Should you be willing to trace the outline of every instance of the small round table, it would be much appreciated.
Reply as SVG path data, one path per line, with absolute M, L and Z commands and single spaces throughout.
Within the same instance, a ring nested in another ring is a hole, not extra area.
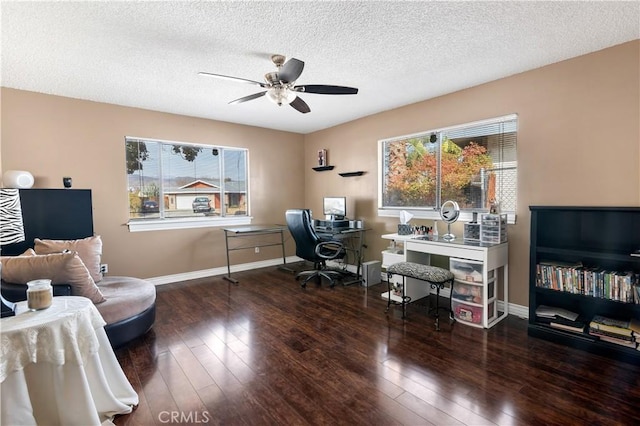
M 37 311 L 28 310 L 26 301 L 17 303 L 16 316 L 0 319 L 0 396 L 1 408 L 0 423 L 25 425 L 48 424 L 69 424 L 98 425 L 118 414 L 129 413 L 138 402 L 138 396 L 127 379 L 117 360 L 104 330 L 105 322 L 91 301 L 87 298 L 74 296 L 54 296 L 51 307 Z

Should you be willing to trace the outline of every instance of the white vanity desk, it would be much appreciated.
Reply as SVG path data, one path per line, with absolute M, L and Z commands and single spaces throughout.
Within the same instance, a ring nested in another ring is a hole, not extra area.
M 508 316 L 508 243 L 493 244 L 466 242 L 461 238 L 450 241 L 419 235 L 384 234 L 381 238 L 395 241 L 404 245 L 404 253 L 395 253 L 383 252 L 383 267 L 402 261 L 406 261 L 429 265 L 431 261 L 430 256 L 435 255 L 450 257 L 450 270 L 455 274 L 455 279 L 452 297 L 452 305 L 457 321 L 476 327 L 489 328 Z M 430 294 L 430 288 L 419 281 L 407 278 L 405 292 L 414 301 Z M 397 296 L 385 292 L 381 296 L 386 299 L 390 296 L 394 301 Z

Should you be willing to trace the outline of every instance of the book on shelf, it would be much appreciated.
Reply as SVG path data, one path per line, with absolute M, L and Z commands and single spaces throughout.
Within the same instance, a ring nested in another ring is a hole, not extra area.
M 602 341 L 615 344 L 618 345 L 635 349 L 638 349 L 637 344 L 635 341 L 630 341 L 616 338 L 604 335 L 594 335 L 596 336 Z
M 631 322 L 630 320 L 622 320 L 610 318 L 600 315 L 595 315 L 592 319 L 589 325 L 590 329 L 601 330 L 611 333 L 615 333 L 619 335 L 629 336 L 633 336 L 633 330 L 630 328 Z
M 636 341 L 636 337 L 632 334 L 622 334 L 605 330 L 589 327 L 589 334 L 600 336 L 606 336 L 612 338 L 616 338 L 621 340 L 630 341 Z
M 560 329 L 573 332 L 580 333 L 584 333 L 586 328 L 586 323 L 578 318 L 577 320 L 573 321 L 560 317 L 549 320 L 549 325 L 554 328 Z
M 536 316 L 547 318 L 554 318 L 558 317 L 573 321 L 574 321 L 578 318 L 579 314 L 570 311 L 562 308 L 555 307 L 544 305 L 540 305 L 535 309 Z
M 581 262 L 541 261 L 537 266 L 536 272 L 537 286 L 557 290 L 571 292 L 579 292 L 578 280 L 576 271 L 583 266 Z
M 542 261 L 536 265 L 536 286 L 576 294 L 582 294 L 590 296 L 620 301 L 627 303 L 640 303 L 640 295 L 637 288 L 639 280 L 638 275 L 630 271 L 613 271 L 585 266 L 578 262 L 573 263 L 550 261 Z

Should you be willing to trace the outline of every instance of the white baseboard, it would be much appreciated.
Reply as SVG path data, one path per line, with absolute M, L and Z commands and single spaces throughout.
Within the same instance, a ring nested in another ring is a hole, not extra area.
M 156 286 L 195 279 L 211 277 L 227 274 L 227 266 L 221 267 L 170 275 L 149 278 L 145 279 Z M 282 258 L 273 259 L 235 265 L 231 265 L 231 273 L 267 267 L 282 265 Z M 523 318 L 528 320 L 529 312 L 528 307 L 509 303 L 509 314 Z M 303 261 L 304 260 L 296 256 L 291 256 L 286 258 L 287 264 Z M 442 296 L 448 298 L 450 291 L 449 287 L 440 291 Z M 349 272 L 356 273 L 356 265 L 346 265 Z M 344 264 L 337 262 L 328 262 L 328 266 L 341 267 Z M 386 273 L 381 273 L 381 282 L 386 282 Z M 498 300 L 498 309 L 503 310 L 504 303 Z
M 175 274 L 149 278 L 145 279 L 156 286 L 195 279 L 211 277 L 228 274 L 227 273 L 227 266 L 221 267 Z M 283 265 L 282 258 L 277 258 L 263 261 L 232 265 L 230 266 L 231 273 L 267 267 Z M 286 258 L 287 264 L 301 261 L 304 260 L 296 256 L 291 256 Z
M 511 303 L 509 303 L 509 314 L 512 315 L 525 319 L 529 319 L 529 308 L 526 306 L 518 305 Z M 500 308 L 500 303 L 499 306 Z

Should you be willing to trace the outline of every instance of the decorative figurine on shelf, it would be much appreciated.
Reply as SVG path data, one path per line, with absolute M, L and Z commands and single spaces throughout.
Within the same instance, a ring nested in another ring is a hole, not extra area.
M 492 198 L 490 202 L 489 213 L 492 214 L 500 214 L 500 203 L 496 201 L 498 200 L 493 199 Z
M 318 151 L 318 166 L 326 166 L 327 164 L 327 150 L 325 149 L 323 149 Z

